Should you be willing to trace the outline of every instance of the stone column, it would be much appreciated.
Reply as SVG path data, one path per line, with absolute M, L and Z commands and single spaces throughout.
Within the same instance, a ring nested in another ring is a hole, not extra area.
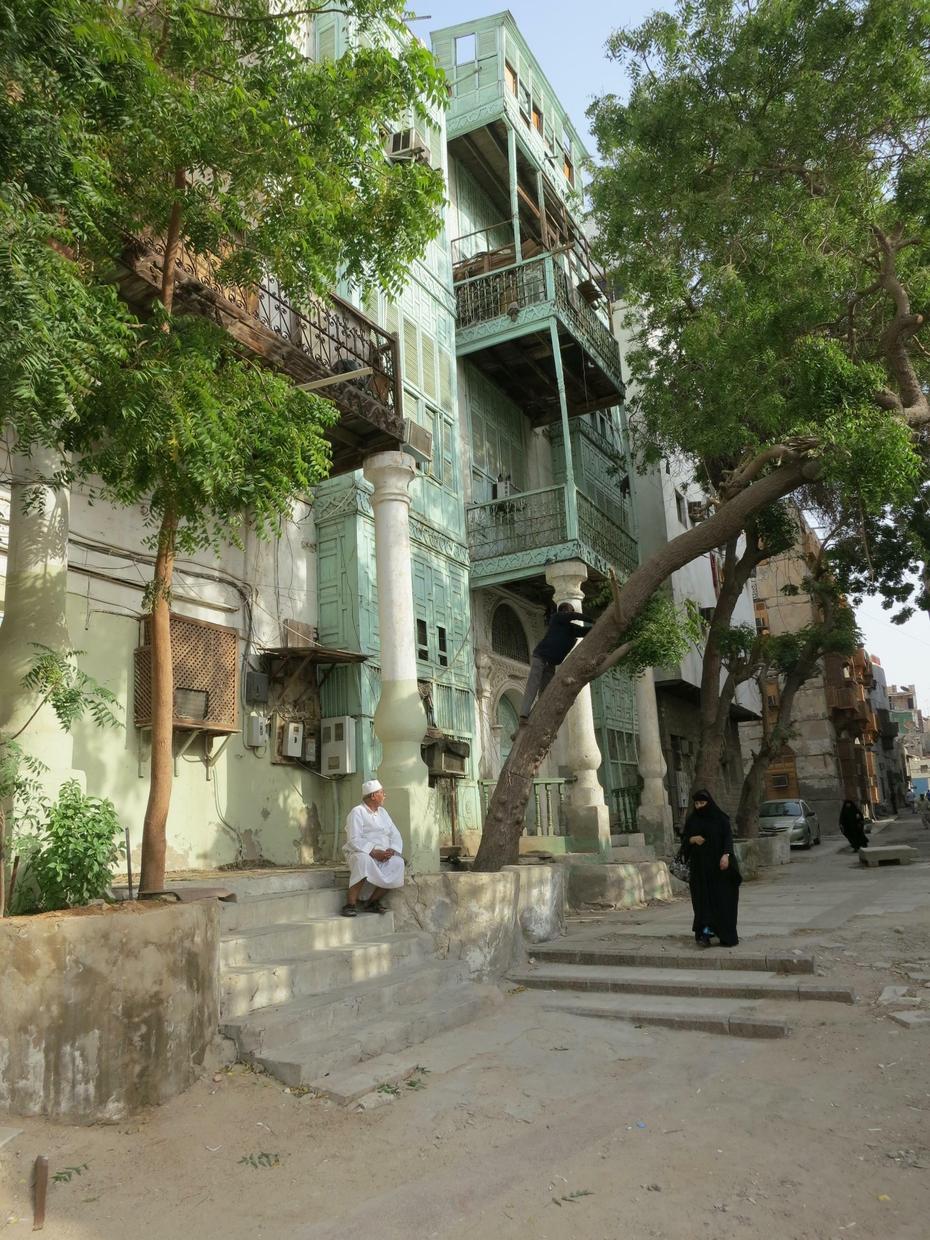
M 10 735 L 22 728 L 36 707 L 36 699 L 22 688 L 21 681 L 37 654 L 36 644 L 61 652 L 70 648 L 66 614 L 69 513 L 69 490 L 55 489 L 36 480 L 50 477 L 61 462 L 56 452 L 36 448 L 29 457 L 13 453 L 9 535 L 3 621 L 0 625 L 0 732 Z M 70 735 L 61 729 L 52 710 L 46 705 L 33 718 L 18 742 L 26 752 L 39 758 L 47 769 L 40 781 L 53 797 L 64 780 L 84 777 L 73 769 L 73 743 Z
M 371 499 L 374 516 L 376 569 L 381 652 L 381 694 L 374 718 L 375 731 L 382 745 L 382 760 L 378 775 L 387 793 L 386 807 L 404 839 L 405 856 L 413 869 L 422 872 L 439 870 L 439 841 L 437 816 L 431 812 L 427 769 L 420 752 L 427 723 L 418 689 L 417 678 L 410 539 L 409 534 L 410 485 L 417 473 L 413 459 L 402 452 L 382 452 L 365 459 L 364 475 L 375 489 Z
M 661 857 L 674 850 L 674 818 L 664 781 L 667 765 L 661 748 L 659 723 L 653 669 L 648 669 L 635 679 L 635 698 L 638 723 L 638 760 L 639 772 L 644 782 L 638 816 L 638 826 L 646 838 L 646 843 L 655 847 L 657 856 Z
M 597 743 L 590 686 L 586 685 L 577 696 L 565 719 L 567 762 L 575 782 L 569 785 L 566 800 L 566 823 L 575 848 L 581 851 L 608 854 L 611 845 L 608 807 L 597 774 L 602 759 Z M 547 566 L 546 579 L 555 591 L 554 603 L 570 602 L 580 612 L 583 598 L 581 585 L 587 578 L 587 567 L 580 561 L 573 560 Z

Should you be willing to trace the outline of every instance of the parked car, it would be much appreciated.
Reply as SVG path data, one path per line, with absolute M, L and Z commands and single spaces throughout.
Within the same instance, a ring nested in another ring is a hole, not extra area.
M 806 849 L 821 843 L 821 829 L 816 812 L 804 800 L 768 800 L 761 804 L 759 813 L 760 827 L 760 834 L 764 836 L 787 834 L 790 846 L 799 846 Z

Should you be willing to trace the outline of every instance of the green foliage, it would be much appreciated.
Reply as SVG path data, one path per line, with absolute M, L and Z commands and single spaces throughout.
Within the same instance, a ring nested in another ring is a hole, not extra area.
M 927 590 L 926 567 L 930 562 L 930 484 L 924 483 L 906 504 L 888 508 L 877 514 L 862 514 L 861 518 L 838 543 L 830 558 L 842 588 L 857 605 L 865 595 L 879 595 L 892 623 L 903 623 L 919 610 L 930 611 L 930 595 Z
M 618 287 L 631 311 L 628 326 L 634 346 L 627 360 L 635 388 L 631 417 L 642 452 L 689 454 L 716 485 L 729 467 L 768 446 L 807 441 L 825 460 L 825 482 L 871 512 L 914 488 L 918 446 L 900 416 L 875 400 L 879 390 L 911 397 L 889 333 L 896 303 L 880 276 L 879 230 L 908 240 L 895 254 L 898 275 L 915 308 L 925 307 L 930 293 L 930 219 L 928 215 L 926 118 L 930 113 L 930 2 L 926 0 L 694 0 L 682 1 L 673 13 L 656 13 L 638 28 L 616 31 L 608 50 L 633 79 L 628 101 L 607 95 L 590 110 L 604 162 L 592 181 L 595 213 Z M 909 360 L 920 384 L 930 382 L 930 355 L 913 347 Z
M 667 594 L 662 593 L 655 596 L 625 636 L 624 641 L 632 644 L 632 649 L 618 665 L 624 671 L 634 676 L 651 667 L 666 666 L 680 661 L 691 647 L 701 639 L 702 621 L 699 613 L 693 604 L 687 603 L 684 608 L 678 608 Z
M 112 868 L 122 848 L 118 840 L 121 830 L 115 807 L 110 801 L 85 795 L 76 781 L 67 781 L 61 788 L 37 836 L 28 860 L 29 876 L 38 893 L 41 909 L 46 911 L 81 906 L 102 897 L 110 885 Z

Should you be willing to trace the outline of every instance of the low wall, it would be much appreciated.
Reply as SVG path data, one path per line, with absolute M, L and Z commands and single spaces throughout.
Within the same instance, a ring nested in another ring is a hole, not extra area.
M 754 838 L 735 841 L 735 849 L 743 879 L 751 880 L 759 876 L 762 870 L 770 867 L 789 864 L 791 859 L 789 841 L 787 835 Z
M 13 918 L 0 922 L 0 960 L 4 961 L 0 1004 L 0 1107 L 20 1115 L 40 1115 L 73 1124 L 118 1120 L 143 1107 L 168 1100 L 189 1086 L 218 1025 L 218 907 L 213 900 L 183 905 L 135 905 L 68 914 Z
M 388 901 L 399 929 L 421 929 L 432 934 L 438 956 L 462 960 L 474 977 L 500 977 L 523 953 L 523 941 L 538 942 L 557 936 L 564 925 L 565 877 L 556 867 L 547 865 L 508 866 L 497 873 L 455 872 L 419 875 L 409 878 L 403 889 L 391 893 Z
M 568 906 L 574 910 L 593 907 L 628 908 L 640 907 L 651 900 L 671 900 L 673 896 L 667 865 L 659 860 L 627 864 L 613 862 L 605 864 L 574 862 L 565 866 L 568 872 Z

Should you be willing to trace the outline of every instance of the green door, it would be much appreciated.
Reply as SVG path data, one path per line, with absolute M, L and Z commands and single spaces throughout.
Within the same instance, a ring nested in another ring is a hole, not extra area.
M 497 705 L 497 722 L 500 727 L 500 747 L 501 767 L 506 762 L 512 747 L 512 738 L 519 725 L 519 720 L 517 711 L 506 695 L 502 695 Z

